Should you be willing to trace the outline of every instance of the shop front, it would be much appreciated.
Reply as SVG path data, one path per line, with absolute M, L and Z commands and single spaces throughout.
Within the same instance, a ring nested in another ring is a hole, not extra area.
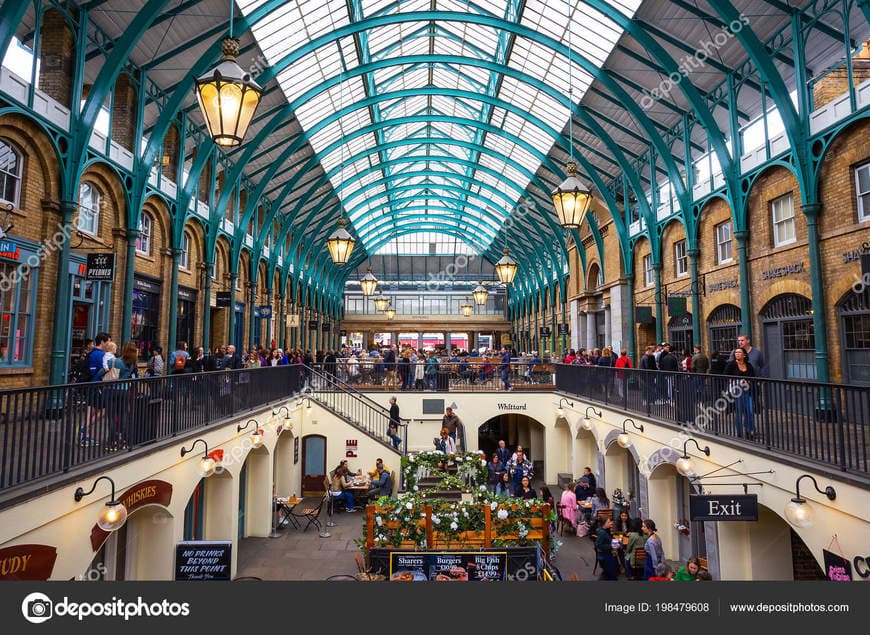
M 10 236 L 0 242 L 0 369 L 7 367 L 25 367 L 32 366 L 32 359 L 36 294 L 39 278 L 39 266 L 41 262 L 36 245 Z
M 194 340 L 195 335 L 196 313 L 197 290 L 184 287 L 179 287 L 178 292 L 178 303 L 176 321 L 176 334 L 177 340 L 187 342 L 190 349 L 197 345 Z M 174 346 L 174 341 L 169 345 Z
M 765 359 L 767 365 L 766 374 L 771 379 L 808 379 L 812 380 L 816 378 L 815 350 L 815 339 L 811 300 L 801 295 L 789 293 L 779 295 L 771 299 L 762 309 L 760 313 L 762 328 L 762 350 L 771 352 Z M 774 350 L 782 354 L 771 354 Z
M 690 312 L 679 316 L 675 316 L 670 319 L 668 325 L 668 341 L 671 345 L 671 351 L 680 358 L 680 355 L 685 353 L 692 354 L 693 346 L 692 316 Z
M 709 343 L 708 351 L 710 355 L 716 354 L 727 359 L 731 352 L 737 345 L 737 338 L 742 327 L 742 313 L 740 307 L 730 304 L 722 304 L 714 309 L 710 314 L 707 320 Z
M 154 349 L 158 344 L 162 283 L 157 280 L 138 275 L 134 279 L 131 325 L 131 339 L 138 346 L 140 360 L 147 360 L 154 355 Z

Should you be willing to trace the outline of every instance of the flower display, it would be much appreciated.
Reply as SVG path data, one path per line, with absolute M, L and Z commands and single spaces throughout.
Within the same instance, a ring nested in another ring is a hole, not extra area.
M 411 453 L 401 458 L 401 467 L 406 489 L 418 491 L 417 481 L 420 477 L 440 471 L 437 464 L 445 462 L 445 455 L 438 451 L 433 450 Z M 453 454 L 446 456 L 447 463 L 456 465 L 458 471 L 454 477 L 461 483 L 460 489 L 478 486 L 487 482 L 488 473 L 483 452 L 479 451 Z

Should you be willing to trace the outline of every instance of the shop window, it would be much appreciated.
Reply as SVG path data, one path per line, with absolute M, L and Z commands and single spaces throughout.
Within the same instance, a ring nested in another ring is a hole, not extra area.
M 857 200 L 858 218 L 859 221 L 870 220 L 870 163 L 865 163 L 855 169 L 855 176 Z
M 771 208 L 774 246 L 777 247 L 795 242 L 795 225 L 793 199 L 791 193 L 771 201 Z
M 160 305 L 160 288 L 158 284 L 147 282 L 138 278 L 134 280 L 133 299 L 133 306 L 131 318 L 131 338 L 137 345 L 142 360 L 148 360 L 153 354 L 154 347 L 158 344 Z
M 33 267 L 26 275 L 20 276 L 17 263 L 0 261 L 0 281 L 12 281 L 12 285 L 0 284 L 0 367 L 15 366 L 27 366 L 31 364 L 33 344 L 33 312 L 35 290 L 37 285 L 38 269 Z M 23 252 L 19 252 L 21 260 L 25 259 Z
M 675 273 L 676 277 L 684 276 L 688 274 L 688 261 L 686 240 L 684 239 L 674 243 Z
M 22 174 L 22 160 L 20 152 L 15 148 L 4 140 L 0 139 L 0 200 L 11 204 L 15 207 L 19 206 L 20 187 Z
M 79 230 L 92 235 L 97 235 L 99 230 L 100 203 L 101 195 L 95 186 L 88 182 L 84 182 L 80 185 L 79 204 L 79 212 L 77 226 Z
M 860 293 L 848 292 L 846 296 L 838 305 L 838 313 L 840 317 L 844 356 L 844 368 L 846 375 L 845 379 L 851 384 L 870 386 L 870 289 L 866 288 Z
M 190 271 L 190 256 L 191 240 L 190 235 L 185 231 L 182 238 L 180 262 L 180 268 L 186 270 Z M 213 275 L 211 279 L 214 279 Z
M 644 280 L 644 286 L 652 286 L 654 283 L 654 270 L 652 264 L 652 259 L 651 254 L 648 254 L 643 257 L 642 264 L 643 262 Z
M 143 212 L 140 220 L 139 229 L 139 234 L 136 239 L 136 243 L 135 248 L 138 253 L 148 256 L 151 254 L 151 249 L 153 226 L 153 217 L 148 212 Z
M 729 262 L 732 260 L 732 224 L 730 220 L 719 224 L 715 228 L 716 232 L 717 264 Z
M 742 325 L 741 308 L 731 304 L 723 304 L 712 311 L 707 321 L 709 332 L 709 352 L 711 356 L 716 353 L 727 358 L 737 345 L 737 338 Z
M 764 333 L 764 342 L 762 349 L 768 351 L 782 351 L 781 355 L 766 355 L 766 361 L 771 378 L 803 379 L 816 379 L 814 324 L 812 318 L 812 304 L 808 298 L 795 294 L 782 294 L 772 299 L 761 311 Z

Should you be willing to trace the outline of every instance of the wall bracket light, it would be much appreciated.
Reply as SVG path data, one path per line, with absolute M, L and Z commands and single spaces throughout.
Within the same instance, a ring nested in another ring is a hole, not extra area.
M 200 459 L 198 466 L 198 472 L 201 477 L 205 478 L 214 474 L 216 467 L 216 462 L 214 458 L 210 456 L 207 442 L 202 439 L 196 439 L 189 448 L 182 447 L 181 452 L 182 459 L 187 454 L 193 451 L 197 444 L 202 443 L 205 449 L 203 455 Z
M 643 424 L 638 424 L 633 421 L 633 419 L 627 418 L 622 422 L 622 433 L 619 434 L 617 441 L 620 446 L 625 449 L 629 448 L 632 444 L 631 438 L 626 429 L 627 424 L 631 423 L 635 430 L 642 432 L 644 431 Z
M 281 414 L 282 410 L 285 414 L 284 419 L 282 426 L 282 430 L 286 431 L 288 430 L 292 430 L 293 427 L 292 420 L 289 408 L 285 405 L 273 410 L 272 414 L 277 415 Z
M 815 489 L 818 493 L 823 494 L 831 501 L 836 500 L 836 491 L 832 486 L 828 486 L 823 490 L 819 487 L 815 478 L 808 474 L 804 474 L 796 479 L 795 490 L 795 495 L 786 506 L 785 510 L 785 514 L 790 523 L 796 527 L 803 528 L 813 525 L 814 515 L 813 510 L 804 498 L 800 494 L 800 481 L 805 478 L 809 478 L 812 482 Z
M 676 463 L 676 468 L 679 473 L 684 476 L 689 476 L 694 474 L 694 467 L 692 459 L 687 455 L 687 446 L 690 442 L 694 443 L 698 450 L 699 450 L 709 457 L 710 455 L 710 450 L 709 446 L 701 447 L 696 439 L 692 438 L 689 438 L 684 442 L 683 455 Z
M 584 430 L 591 431 L 594 425 L 592 421 L 589 417 L 590 410 L 596 417 L 601 418 L 603 413 L 599 410 L 597 410 L 592 406 L 587 406 L 585 414 L 581 422 L 581 426 Z
M 254 419 L 250 419 L 245 425 L 239 424 L 237 427 L 237 432 L 240 432 L 246 429 L 253 423 L 255 427 L 254 431 L 251 435 L 251 443 L 254 448 L 258 448 L 262 446 L 263 442 L 264 431 L 259 426 L 259 422 Z
M 564 409 L 562 407 L 563 402 L 568 404 L 572 408 L 574 407 L 574 403 L 570 401 L 565 398 L 560 398 L 559 404 L 557 408 L 557 413 L 558 417 L 563 418 L 565 415 Z
M 74 493 L 74 498 L 76 502 L 80 502 L 84 497 L 93 493 L 98 483 L 102 480 L 107 480 L 111 485 L 111 494 L 110 499 L 105 505 L 98 518 L 97 523 L 100 528 L 109 532 L 118 530 L 123 526 L 127 518 L 127 510 L 125 506 L 115 499 L 115 485 L 113 480 L 107 476 L 100 476 L 94 482 L 92 486 L 87 492 L 82 487 L 78 487 Z

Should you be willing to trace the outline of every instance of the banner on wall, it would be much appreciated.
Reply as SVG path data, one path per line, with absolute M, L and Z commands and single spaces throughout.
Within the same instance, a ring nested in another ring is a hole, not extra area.
M 57 548 L 49 545 L 33 544 L 22 544 L 0 549 L 0 581 L 47 580 L 51 576 L 57 556 Z

